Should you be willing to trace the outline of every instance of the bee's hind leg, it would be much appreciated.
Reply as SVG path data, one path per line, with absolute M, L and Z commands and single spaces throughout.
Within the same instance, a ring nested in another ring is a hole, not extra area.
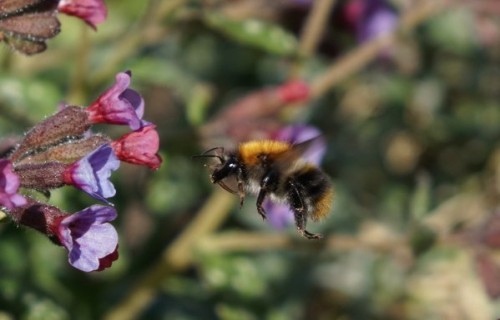
M 296 185 L 293 181 L 289 182 L 290 187 L 290 191 L 288 196 L 290 203 L 291 208 L 294 213 L 294 217 L 297 230 L 298 230 L 299 234 L 308 239 L 321 239 L 322 235 L 309 232 L 305 229 L 307 221 L 307 210 L 306 206 L 298 189 Z

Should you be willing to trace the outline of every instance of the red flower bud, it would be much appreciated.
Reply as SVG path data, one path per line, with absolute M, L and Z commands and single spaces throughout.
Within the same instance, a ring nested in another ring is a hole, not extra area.
M 117 157 L 124 162 L 140 165 L 145 165 L 152 169 L 158 169 L 160 166 L 162 161 L 160 157 L 157 153 L 159 148 L 159 137 L 154 125 L 148 125 L 137 130 L 127 134 L 115 141 L 111 142 L 111 145 Z

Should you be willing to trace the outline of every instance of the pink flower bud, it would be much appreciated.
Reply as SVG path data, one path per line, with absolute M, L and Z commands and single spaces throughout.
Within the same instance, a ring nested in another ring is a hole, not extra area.
M 107 14 L 107 8 L 102 0 L 60 0 L 58 6 L 59 11 L 68 15 L 75 16 L 85 21 L 90 26 L 95 29 L 97 24 L 101 23 L 106 20 Z
M 160 166 L 162 161 L 157 153 L 159 148 L 159 137 L 154 125 L 147 125 L 138 130 L 127 134 L 115 141 L 111 142 L 111 146 L 114 152 L 119 159 L 125 162 L 141 165 L 145 165 L 153 169 L 158 169 Z

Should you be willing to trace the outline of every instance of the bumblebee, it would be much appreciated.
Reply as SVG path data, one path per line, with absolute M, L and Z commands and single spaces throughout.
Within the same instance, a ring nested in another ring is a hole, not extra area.
M 239 144 L 236 150 L 227 152 L 221 147 L 213 148 L 196 157 L 215 158 L 217 163 L 211 166 L 211 182 L 219 185 L 227 191 L 238 195 L 240 200 L 240 208 L 243 204 L 247 193 L 257 194 L 257 211 L 265 221 L 266 213 L 263 207 L 264 200 L 269 197 L 273 202 L 286 203 L 293 213 L 297 230 L 304 237 L 310 239 L 320 239 L 322 235 L 312 233 L 306 230 L 306 225 L 309 218 L 315 221 L 322 219 L 330 212 L 333 200 L 333 187 L 327 175 L 316 166 L 303 158 L 304 153 L 317 138 L 313 138 L 302 143 L 294 144 L 282 141 L 268 140 L 251 141 Z

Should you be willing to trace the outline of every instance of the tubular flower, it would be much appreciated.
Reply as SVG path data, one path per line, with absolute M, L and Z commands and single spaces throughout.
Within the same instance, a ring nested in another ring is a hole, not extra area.
M 96 29 L 96 25 L 104 22 L 107 16 L 107 8 L 102 0 L 60 0 L 58 6 L 58 11 L 59 11 L 68 15 L 75 16 L 81 19 L 93 28 Z
M 321 134 L 319 130 L 311 126 L 301 125 L 296 125 L 283 128 L 271 135 L 271 139 L 275 140 L 286 141 L 295 144 L 320 136 Z M 294 221 L 293 213 L 290 209 L 288 205 L 276 203 L 266 199 L 263 204 L 264 209 L 268 213 L 267 217 L 272 226 L 279 229 L 285 227 Z M 319 165 L 326 151 L 326 142 L 320 138 L 314 141 L 302 156 L 306 160 L 315 165 Z
M 154 125 L 147 125 L 133 132 L 127 134 L 115 141 L 111 142 L 111 146 L 116 156 L 121 160 L 132 164 L 145 165 L 152 169 L 158 169 L 162 161 L 160 157 L 157 153 L 159 148 L 159 137 Z
M 136 130 L 149 123 L 142 120 L 144 112 L 144 101 L 137 91 L 128 88 L 130 84 L 131 76 L 131 72 L 124 72 L 116 74 L 116 83 L 104 93 L 86 109 L 89 119 L 91 123 L 103 123 L 123 125 L 128 125 L 132 130 Z
M 104 144 L 94 151 L 68 167 L 65 171 L 63 180 L 66 184 L 70 184 L 82 190 L 97 199 L 107 202 L 105 199 L 115 195 L 116 191 L 113 185 L 109 180 L 112 171 L 114 171 L 118 169 L 120 163 L 109 144 Z
M 22 196 L 17 193 L 20 185 L 20 179 L 13 171 L 12 163 L 8 160 L 4 159 L 0 159 L 0 205 L 8 209 L 12 209 L 19 206 L 26 204 L 26 199 Z
M 118 258 L 117 252 L 118 238 L 117 232 L 113 226 L 107 222 L 114 220 L 117 214 L 115 209 L 107 206 L 93 205 L 93 206 L 68 216 L 61 220 L 57 228 L 56 234 L 60 242 L 69 252 L 68 259 L 70 264 L 76 268 L 86 272 L 100 270 L 110 266 L 112 262 Z
M 68 261 L 73 267 L 86 272 L 102 270 L 110 266 L 118 257 L 117 249 L 118 243 L 118 236 L 114 227 L 108 223 L 116 218 L 117 214 L 115 209 L 107 206 L 95 205 L 70 215 L 56 207 L 39 202 L 29 197 L 25 206 L 10 210 L 10 215 L 16 223 L 32 228 L 44 234 L 56 244 L 63 246 L 68 250 Z

